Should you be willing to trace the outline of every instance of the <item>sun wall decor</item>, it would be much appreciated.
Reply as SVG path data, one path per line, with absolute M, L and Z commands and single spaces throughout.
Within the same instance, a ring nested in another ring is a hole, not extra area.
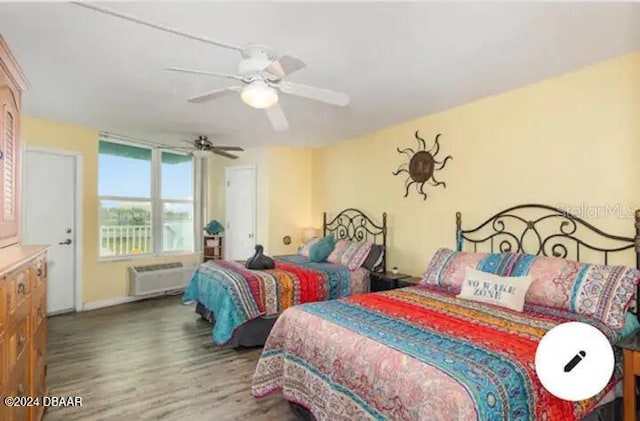
M 437 158 L 440 149 L 439 140 L 440 134 L 436 135 L 434 144 L 427 152 L 425 140 L 420 137 L 417 130 L 414 135 L 418 143 L 418 150 L 415 151 L 410 148 L 402 149 L 396 148 L 398 153 L 405 154 L 409 157 L 409 162 L 401 164 L 399 168 L 393 172 L 394 176 L 403 173 L 407 173 L 408 175 L 405 181 L 405 192 L 404 197 L 408 196 L 410 187 L 416 183 L 416 191 L 423 196 L 423 200 L 427 200 L 427 193 L 424 192 L 424 184 L 428 182 L 431 186 L 437 186 L 441 185 L 446 189 L 446 182 L 438 181 L 435 177 L 435 172 L 443 169 L 449 159 L 453 159 L 451 155 L 446 156 L 441 162 Z

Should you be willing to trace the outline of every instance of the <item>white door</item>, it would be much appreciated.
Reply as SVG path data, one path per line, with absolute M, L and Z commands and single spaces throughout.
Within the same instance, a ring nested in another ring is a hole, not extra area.
M 76 197 L 76 157 L 40 151 L 27 150 L 25 160 L 23 198 L 24 213 L 23 230 L 23 244 L 48 244 L 48 276 L 47 301 L 48 315 L 74 310 L 75 296 L 75 256 L 76 228 L 75 221 Z
M 243 260 L 252 256 L 255 251 L 256 190 L 256 173 L 254 167 L 228 167 L 226 171 L 226 189 L 225 200 L 226 204 L 225 253 L 227 260 Z

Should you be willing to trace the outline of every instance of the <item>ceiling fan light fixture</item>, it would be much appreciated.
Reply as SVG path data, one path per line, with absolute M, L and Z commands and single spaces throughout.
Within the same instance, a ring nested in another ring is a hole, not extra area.
M 258 109 L 264 109 L 269 108 L 277 103 L 279 98 L 276 90 L 262 81 L 254 81 L 243 89 L 240 95 L 243 102 L 252 107 Z
M 192 153 L 193 156 L 197 158 L 207 158 L 211 155 L 210 154 L 208 151 L 204 150 L 193 150 Z

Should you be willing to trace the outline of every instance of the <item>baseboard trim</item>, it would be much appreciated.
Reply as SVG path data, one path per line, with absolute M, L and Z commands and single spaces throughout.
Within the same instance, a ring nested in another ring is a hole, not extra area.
M 96 301 L 85 303 L 83 305 L 82 311 L 89 311 L 113 306 L 156 297 L 162 296 L 167 294 L 167 292 L 160 292 L 156 293 L 142 296 L 129 296 L 115 297 L 103 300 Z

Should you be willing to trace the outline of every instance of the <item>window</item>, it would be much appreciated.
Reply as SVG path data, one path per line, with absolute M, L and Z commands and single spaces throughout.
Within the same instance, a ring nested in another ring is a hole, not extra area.
M 194 230 L 193 176 L 194 172 L 193 165 L 193 158 L 189 155 L 182 155 L 161 151 L 161 190 L 163 235 L 162 248 L 163 252 L 193 250 L 194 240 L 193 236 Z
M 100 257 L 104 258 L 153 254 L 194 252 L 194 219 L 195 165 L 191 155 L 164 151 L 142 146 L 137 146 L 101 139 L 99 143 L 99 167 L 98 188 L 100 208 L 99 217 L 99 231 Z

